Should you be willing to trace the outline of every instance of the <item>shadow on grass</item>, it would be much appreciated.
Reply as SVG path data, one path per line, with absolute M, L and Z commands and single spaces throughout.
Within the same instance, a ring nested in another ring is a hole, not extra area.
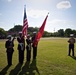
M 11 67 L 7 65 L 5 68 L 4 67 L 2 71 L 0 71 L 0 75 L 6 75 L 8 70 L 8 69 Z
M 39 71 L 36 65 L 36 60 L 33 60 L 31 64 L 29 63 L 31 62 L 26 62 L 24 66 L 22 67 L 22 71 L 18 74 L 21 75 L 35 75 L 37 71 L 38 75 L 40 75 Z
M 8 75 L 16 75 L 20 72 L 22 64 L 18 63 L 14 69 L 10 71 L 10 74 Z
M 72 58 L 75 60 L 76 60 L 76 57 L 74 56 L 69 56 Z
M 29 66 L 30 62 L 26 62 L 24 66 L 22 68 L 21 73 L 20 71 L 19 75 L 24 75 L 22 74 L 27 75 L 27 72 L 29 72 Z
M 36 60 L 33 60 L 31 64 L 30 63 L 30 68 L 29 75 L 35 75 L 36 71 L 38 74 L 39 75 L 40 75 L 39 71 L 36 64 Z
M 21 64 L 17 64 L 14 69 L 10 71 L 9 75 L 36 75 L 36 73 L 39 75 L 40 75 L 39 71 L 37 67 L 36 60 L 33 60 L 31 64 L 29 64 L 31 63 L 27 61 L 24 65 L 23 68 Z M 0 75 L 6 75 L 8 70 L 10 66 L 6 66 L 1 72 L 0 70 Z

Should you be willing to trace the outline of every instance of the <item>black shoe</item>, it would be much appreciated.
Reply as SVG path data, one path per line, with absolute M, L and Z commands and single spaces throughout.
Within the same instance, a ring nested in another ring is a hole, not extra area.
M 32 59 L 35 60 L 36 60 L 36 56 L 35 58 Z
M 71 56 L 74 57 L 74 55 Z
M 68 56 L 70 56 L 69 53 Z
M 8 66 L 11 66 L 13 64 L 8 64 Z
M 26 60 L 29 61 L 31 60 Z

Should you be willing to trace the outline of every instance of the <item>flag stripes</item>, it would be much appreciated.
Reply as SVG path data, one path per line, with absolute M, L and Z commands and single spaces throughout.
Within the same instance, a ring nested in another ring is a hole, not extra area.
M 24 16 L 23 25 L 22 32 L 23 36 L 27 36 L 27 32 L 28 24 L 26 13 L 26 11 L 24 7 Z

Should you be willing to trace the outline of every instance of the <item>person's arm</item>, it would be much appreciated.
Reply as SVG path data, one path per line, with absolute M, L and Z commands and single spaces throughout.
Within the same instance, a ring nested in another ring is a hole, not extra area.
M 74 42 L 75 44 L 75 40 L 74 38 Z
M 69 38 L 68 43 L 70 43 L 70 39 Z
M 25 39 L 23 38 L 24 49 L 25 51 Z
M 7 47 L 7 42 L 6 40 L 5 47 L 6 49 Z
M 19 37 L 17 37 L 17 40 L 19 44 Z

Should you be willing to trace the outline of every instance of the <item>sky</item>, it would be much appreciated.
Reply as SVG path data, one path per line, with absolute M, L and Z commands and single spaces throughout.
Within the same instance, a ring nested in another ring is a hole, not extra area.
M 26 10 L 27 18 L 29 26 L 30 27 L 40 27 L 42 24 L 45 18 L 49 11 L 49 13 L 48 18 L 46 23 L 45 30 L 46 31 L 51 32 L 55 32 L 59 30 L 60 29 L 64 29 L 64 30 L 68 28 L 75 29 L 76 31 L 76 0 L 0 0 L 0 28 L 3 28 L 4 30 L 8 30 L 12 28 L 16 25 L 23 25 L 24 9 L 24 5 L 26 5 Z

